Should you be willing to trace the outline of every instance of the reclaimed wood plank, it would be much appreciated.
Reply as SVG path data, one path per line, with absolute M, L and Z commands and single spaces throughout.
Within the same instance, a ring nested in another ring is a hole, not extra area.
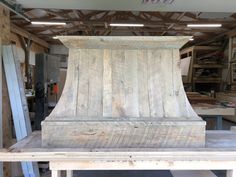
M 103 62 L 104 60 L 103 69 L 103 116 L 106 117 L 111 117 L 112 115 L 112 74 L 111 57 L 111 50 L 107 49 L 104 49 L 104 57 Z
M 89 90 L 89 73 L 88 75 L 89 69 L 89 55 L 88 50 L 80 50 L 79 67 L 79 72 L 78 74 L 79 80 L 77 94 L 77 111 L 76 115 L 79 116 L 87 116 L 88 114 L 88 108 L 89 102 L 88 104 Z
M 138 95 L 139 101 L 138 99 L 139 105 L 139 116 L 142 117 L 150 117 L 150 103 L 148 89 L 148 71 L 147 54 L 147 50 L 140 50 L 138 51 L 137 51 L 138 69 Z
M 173 86 L 175 78 L 176 77 L 174 72 L 173 71 L 174 67 L 173 66 L 172 52 L 169 52 L 171 51 L 167 49 L 161 51 L 161 61 L 160 65 L 161 69 L 161 76 L 162 88 L 161 88 L 163 104 L 163 111 L 164 117 L 179 117 L 179 112 L 178 107 L 175 106 L 178 104 L 178 103 L 176 99 L 173 98 L 175 97 L 174 95 Z M 171 69 L 166 69 L 166 67 L 168 67 Z
M 150 110 L 150 116 L 153 117 L 164 117 L 163 105 L 162 92 L 163 87 L 162 86 L 161 70 L 161 61 L 162 63 L 161 56 L 161 50 L 148 50 L 148 59 L 147 57 L 148 63 L 148 86 Z
M 138 92 L 138 88 L 137 67 L 137 51 L 133 50 L 125 50 L 125 56 L 124 75 L 125 73 L 124 82 L 125 101 L 125 103 L 124 107 L 126 116 L 131 117 L 139 117 L 139 111 Z
M 91 53 L 88 57 L 89 63 L 88 73 L 89 77 L 88 80 L 89 85 L 88 88 L 88 113 L 87 115 L 92 117 L 101 116 L 103 115 L 103 101 L 102 103 L 103 97 L 102 99 L 103 93 L 103 51 L 101 50 L 96 49 L 92 49 Z
M 126 113 L 124 107 L 125 104 L 124 81 L 125 76 L 124 75 L 125 58 L 125 54 L 123 50 L 112 50 L 112 94 L 113 98 L 112 103 L 112 116 L 115 117 L 126 117 Z

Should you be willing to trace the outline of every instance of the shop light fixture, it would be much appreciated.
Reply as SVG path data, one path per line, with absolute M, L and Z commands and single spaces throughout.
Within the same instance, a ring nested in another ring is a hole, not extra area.
M 223 25 L 221 24 L 188 24 L 187 27 L 197 28 L 201 28 L 204 27 L 202 28 L 207 27 L 220 27 Z
M 31 24 L 36 25 L 66 25 L 66 23 L 64 22 L 53 22 L 39 21 L 32 21 Z
M 110 26 L 123 27 L 142 27 L 145 25 L 143 24 L 130 24 L 126 23 L 128 24 L 122 23 L 111 23 Z

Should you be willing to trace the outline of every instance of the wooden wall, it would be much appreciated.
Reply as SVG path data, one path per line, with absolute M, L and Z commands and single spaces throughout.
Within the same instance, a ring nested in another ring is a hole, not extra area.
M 2 93 L 2 98 L 1 102 L 2 110 L 1 115 L 2 129 L 1 127 L 2 132 L 0 135 L 3 141 L 3 147 L 9 147 L 11 144 L 11 112 L 8 94 L 6 82 L 2 66 L 1 65 L 0 71 L 2 76 L 0 79 L 2 83 L 2 85 L 0 89 Z M 0 31 L 0 38 L 2 45 L 6 45 L 10 43 L 10 11 L 2 6 L 0 6 Z M 10 175 L 10 166 L 8 163 L 4 163 L 4 177 L 9 177 Z M 1 64 L 2 62 L 2 57 L 1 59 Z

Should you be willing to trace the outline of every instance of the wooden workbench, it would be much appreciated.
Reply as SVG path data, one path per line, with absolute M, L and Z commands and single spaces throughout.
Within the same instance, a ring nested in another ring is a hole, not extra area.
M 41 148 L 41 132 L 35 132 L 30 136 L 26 138 L 14 145 L 9 149 L 2 149 L 0 152 L 0 161 L 8 162 L 17 161 L 49 161 L 53 177 L 58 177 L 61 170 L 67 170 L 67 175 L 72 177 L 72 170 L 149 170 L 158 170 L 162 169 L 171 170 L 228 170 L 228 177 L 236 177 L 236 131 L 207 131 L 206 136 L 206 148 L 181 148 L 137 149 L 87 149 L 65 148 L 60 149 L 48 148 Z
M 192 106 L 196 113 L 200 116 L 204 118 L 212 118 L 216 119 L 216 129 L 218 130 L 222 130 L 222 120 L 224 116 L 234 116 L 235 114 L 235 108 L 226 107 L 218 104 L 210 104 L 200 103 L 198 104 L 192 104 Z

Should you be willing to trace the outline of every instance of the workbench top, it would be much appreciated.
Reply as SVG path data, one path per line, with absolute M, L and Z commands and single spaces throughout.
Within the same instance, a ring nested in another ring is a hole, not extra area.
M 180 161 L 193 160 L 202 161 L 209 160 L 232 161 L 236 160 L 236 131 L 206 131 L 206 148 L 169 148 L 147 149 L 149 148 L 141 149 L 89 149 L 67 148 L 41 148 L 41 132 L 37 131 L 38 132 L 33 132 L 31 136 L 27 137 L 21 141 L 17 143 L 8 149 L 1 149 L 0 154 L 0 161 L 79 161 L 85 161 L 89 160 L 102 161 L 112 161 L 116 160 L 120 161 L 131 160 L 168 160 L 174 161 L 178 160 Z

